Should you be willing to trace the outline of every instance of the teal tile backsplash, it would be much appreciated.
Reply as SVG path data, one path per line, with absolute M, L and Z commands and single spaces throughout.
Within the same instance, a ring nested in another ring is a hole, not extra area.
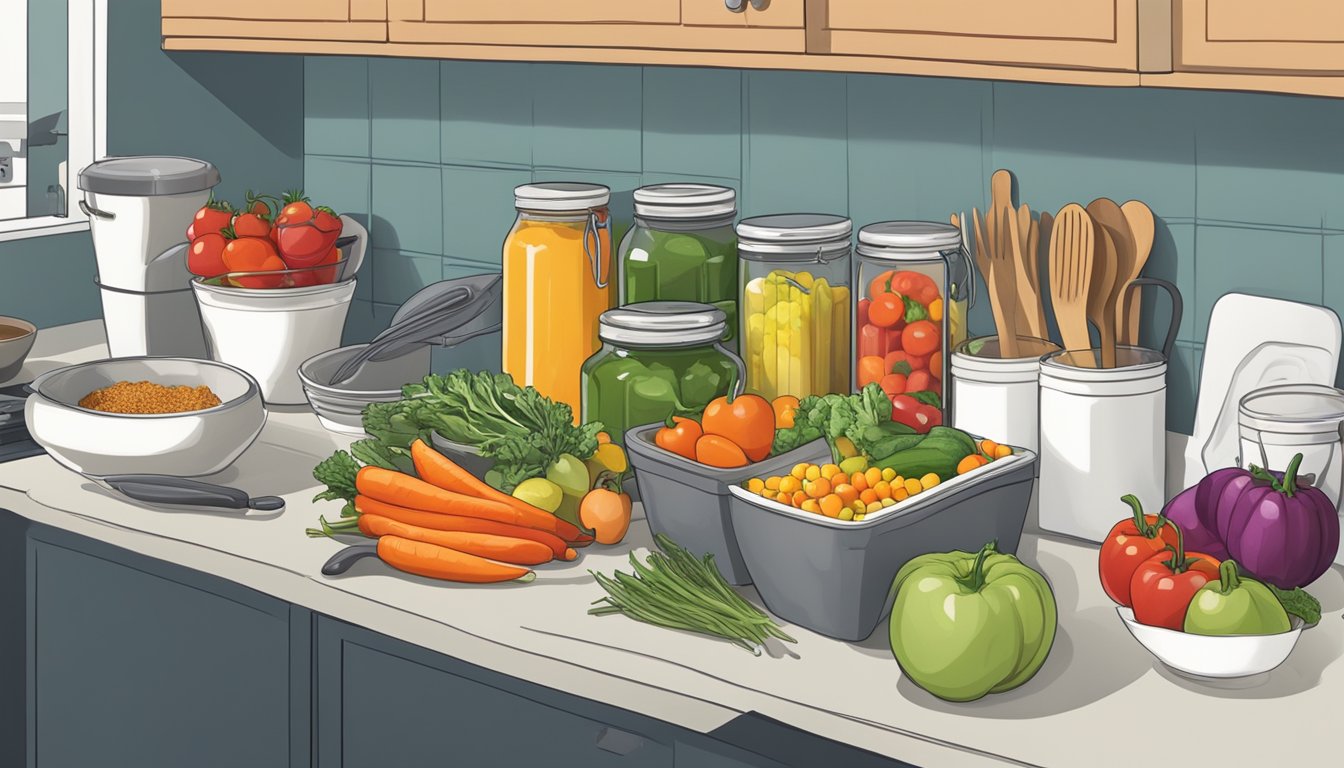
M 1149 89 L 1113 89 L 871 75 L 622 66 L 418 61 L 308 57 L 305 66 L 305 186 L 316 199 L 341 201 L 351 213 L 371 215 L 376 250 L 347 328 L 347 339 L 368 338 L 386 323 L 397 302 L 428 281 L 499 269 L 499 246 L 513 218 L 511 187 L 530 180 L 589 180 L 611 186 L 618 228 L 631 217 L 631 191 L 642 184 L 700 180 L 734 187 L 744 215 L 803 210 L 848 213 L 858 225 L 891 218 L 946 219 L 948 213 L 986 204 L 989 175 L 1000 166 L 1016 172 L 1022 200 L 1038 211 L 1103 196 L 1148 201 L 1160 219 L 1147 274 L 1174 281 L 1182 290 L 1186 308 L 1169 374 L 1169 429 L 1190 431 L 1209 309 L 1224 291 L 1243 290 L 1344 309 L 1344 101 L 1302 97 Z M 1145 294 L 1144 344 L 1159 345 L 1170 321 L 1169 302 L 1159 292 Z M 498 339 L 492 336 L 436 359 L 436 364 L 498 365 Z M 973 333 L 993 327 L 984 299 L 970 313 Z

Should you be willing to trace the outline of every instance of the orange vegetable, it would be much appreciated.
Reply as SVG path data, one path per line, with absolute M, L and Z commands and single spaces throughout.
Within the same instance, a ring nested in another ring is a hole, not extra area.
M 808 482 L 804 488 L 808 496 L 817 499 L 824 497 L 832 492 L 832 486 L 830 481 L 825 478 L 819 477 L 816 479 Z
M 845 505 L 837 495 L 832 494 L 822 497 L 818 502 L 821 514 L 833 518 L 837 518 Z
M 747 394 L 734 397 L 729 395 L 716 398 L 707 405 L 702 416 L 701 425 L 705 434 L 726 438 L 736 444 L 751 462 L 759 461 L 770 455 L 775 433 L 775 414 L 769 401 L 757 395 Z
M 496 563 L 480 557 L 433 544 L 391 535 L 378 538 L 377 553 L 380 559 L 396 569 L 424 577 L 471 583 L 490 583 L 514 580 L 531 581 L 536 575 L 526 568 Z
M 943 377 L 943 372 L 942 368 L 943 364 L 941 354 L 934 353 L 929 357 L 928 368 L 928 372 L 932 377 L 941 381 Z
M 564 540 L 554 534 L 532 528 L 478 518 L 438 513 L 407 508 L 379 501 L 360 495 L 353 500 L 356 511 L 363 515 L 373 515 L 416 527 L 444 531 L 458 531 L 498 535 L 535 541 L 546 546 L 557 559 L 574 560 L 578 555 Z
M 781 395 L 770 402 L 774 415 L 776 429 L 788 429 L 793 427 L 795 423 L 795 413 L 800 403 L 799 399 L 791 395 Z
M 858 384 L 860 388 L 865 387 L 868 383 L 878 383 L 887 372 L 883 356 L 862 356 L 858 362 Z
M 694 461 L 696 457 L 696 443 L 703 433 L 700 424 L 689 418 L 674 416 L 669 416 L 663 427 L 659 429 L 655 435 L 655 444 L 659 447 Z
M 860 491 L 857 490 L 855 486 L 842 482 L 839 484 L 835 485 L 833 491 L 846 506 L 853 504 L 854 501 L 858 499 Z
M 562 530 L 571 529 L 577 534 L 578 528 L 546 512 L 533 508 L 528 512 L 500 502 L 449 491 L 420 479 L 394 471 L 366 465 L 356 475 L 356 488 L 359 493 L 376 500 L 413 509 L 479 518 L 544 530 L 568 539 Z
M 746 466 L 750 463 L 746 454 L 741 447 L 728 438 L 720 435 L 712 434 L 705 434 L 698 439 L 695 446 L 695 460 L 705 465 L 722 468 L 734 468 Z
M 582 533 L 577 527 L 547 512 L 501 492 L 485 483 L 422 441 L 418 439 L 411 444 L 411 454 L 416 472 L 426 483 L 446 491 L 472 496 L 509 507 L 516 513 L 516 520 L 500 520 L 551 532 L 570 542 L 589 542 L 591 538 Z M 413 504 L 406 504 L 414 508 L 420 508 Z M 388 499 L 393 503 L 397 503 L 395 499 Z
M 958 464 L 956 470 L 958 475 L 968 473 L 984 465 L 989 462 L 985 457 L 979 454 L 969 454 L 962 459 Z
M 371 514 L 362 514 L 359 519 L 359 528 L 366 536 L 375 537 L 390 535 L 449 548 L 461 552 L 502 562 L 523 565 L 535 565 L 551 561 L 553 553 L 549 547 L 536 541 L 484 533 L 439 530 L 406 524 L 392 519 Z
M 599 544 L 616 544 L 624 538 L 631 522 L 632 504 L 628 494 L 615 492 L 605 488 L 599 488 L 591 491 L 583 497 L 579 511 L 579 519 L 584 526 L 594 532 L 596 540 Z
M 595 436 L 597 441 L 599 445 L 606 444 L 611 442 L 611 437 L 607 432 L 603 431 L 599 431 Z

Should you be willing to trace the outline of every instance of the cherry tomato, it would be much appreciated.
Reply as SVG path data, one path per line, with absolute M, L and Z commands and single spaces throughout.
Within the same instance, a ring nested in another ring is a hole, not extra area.
M 874 325 L 886 328 L 900 327 L 904 325 L 905 306 L 900 296 L 893 293 L 884 293 L 874 298 L 868 312 L 870 322 Z
M 910 374 L 907 379 L 905 392 L 915 392 L 930 391 L 939 392 L 939 382 L 931 376 L 927 370 L 917 370 Z
M 857 378 L 859 387 L 864 387 L 871 383 L 880 382 L 886 373 L 883 367 L 883 358 L 879 356 L 864 356 L 859 359 L 858 364 Z
M 230 205 L 224 201 L 211 201 L 197 211 L 187 231 L 188 240 L 193 240 L 205 234 L 216 233 L 228 226 L 233 218 L 233 211 Z
M 903 270 L 894 273 L 891 279 L 891 290 L 902 294 L 927 307 L 941 297 L 940 291 L 932 278 L 921 273 L 907 270 Z
M 1164 516 L 1144 515 L 1138 498 L 1129 494 L 1121 499 L 1131 507 L 1133 514 L 1114 525 L 1101 545 L 1099 556 L 1099 577 L 1104 590 L 1111 599 L 1122 606 L 1131 607 L 1131 583 L 1135 572 L 1145 561 L 1164 551 L 1167 546 L 1175 547 L 1179 545 L 1177 530 L 1174 524 L 1169 524 Z
M 895 270 L 889 270 L 879 274 L 870 282 L 868 291 L 871 299 L 875 300 L 880 296 L 886 293 L 891 293 L 896 291 L 892 284 L 893 279 L 896 274 Z
M 899 373 L 889 373 L 882 377 L 879 383 L 880 387 L 889 397 L 907 392 L 907 377 Z
M 901 335 L 902 341 L 902 349 L 912 355 L 929 355 L 938 350 L 941 344 L 939 327 L 928 320 L 922 320 L 911 323 L 904 328 Z
M 872 301 L 867 298 L 859 299 L 857 306 L 857 327 L 861 328 L 869 324 L 869 307 Z
M 860 357 L 871 356 L 881 357 L 888 352 L 889 338 L 893 336 L 899 338 L 899 333 L 893 333 L 870 323 L 860 326 L 859 334 L 858 353 Z
M 885 361 L 888 371 L 894 371 L 899 363 L 904 363 L 909 366 L 911 372 L 922 370 L 927 368 L 931 358 L 927 356 L 911 356 L 906 351 L 897 350 L 899 351 L 889 352 L 885 357 Z
M 942 379 L 942 368 L 943 364 L 942 355 L 935 353 L 928 358 L 928 370 L 932 376 L 938 379 Z
M 278 226 L 277 244 L 281 256 L 291 268 L 299 268 L 313 265 L 326 256 L 339 236 L 339 230 L 324 232 L 312 223 L 304 224 L 284 224 Z
M 187 265 L 190 272 L 195 275 L 203 277 L 214 277 L 229 271 L 223 260 L 223 253 L 227 243 L 224 237 L 217 232 L 211 232 L 202 235 L 191 241 L 188 252 Z
M 223 252 L 223 260 L 229 272 L 278 272 L 286 269 L 286 265 L 279 257 L 270 241 L 263 237 L 244 237 L 228 241 Z M 283 277 L 279 275 L 250 275 L 231 279 L 242 287 L 255 288 L 273 288 L 280 287 Z
M 314 210 L 313 224 L 320 230 L 324 232 L 335 232 L 339 233 L 343 226 L 341 221 L 333 209 L 324 206 L 320 206 Z
M 276 219 L 276 225 L 306 224 L 314 218 L 314 209 L 305 198 L 297 197 L 292 193 L 286 193 L 286 202 Z
M 271 224 L 260 214 L 248 212 L 234 216 L 233 223 L 234 234 L 240 238 L 252 237 L 259 238 L 268 238 L 271 231 Z

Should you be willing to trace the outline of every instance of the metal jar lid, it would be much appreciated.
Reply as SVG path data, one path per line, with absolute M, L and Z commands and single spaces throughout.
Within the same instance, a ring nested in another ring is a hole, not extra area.
M 603 312 L 599 320 L 599 337 L 604 341 L 619 345 L 628 344 L 643 346 L 678 347 L 701 345 L 721 340 L 727 332 L 727 316 L 723 311 L 712 305 L 693 302 L 675 301 L 651 301 L 632 304 Z
M 733 189 L 716 185 L 681 183 L 670 183 L 640 187 L 633 192 L 635 215 L 642 217 L 668 219 L 692 219 L 729 216 L 736 213 L 736 194 Z
M 1329 386 L 1312 384 L 1283 384 L 1261 388 L 1248 393 L 1240 400 L 1238 419 L 1240 426 L 1264 433 L 1292 435 L 1319 435 L 1331 441 L 1340 440 L 1339 429 L 1344 419 L 1344 392 Z
M 862 256 L 871 256 L 881 259 L 900 260 L 952 250 L 958 250 L 962 247 L 961 234 L 958 228 L 945 223 L 917 221 L 886 221 L 867 225 L 861 228 L 858 234 L 858 253 Z
M 824 214 L 777 214 L 744 219 L 736 226 L 739 254 L 746 258 L 760 260 L 819 260 L 828 261 L 848 254 L 851 248 L 852 222 L 846 217 Z
M 544 212 L 562 212 L 583 211 L 607 206 L 610 199 L 610 189 L 602 185 L 585 183 L 563 182 L 544 182 L 521 185 L 515 188 L 515 208 Z
M 210 162 L 186 157 L 166 156 L 131 156 L 109 158 L 95 162 L 81 170 L 78 176 L 78 186 L 81 190 L 101 194 L 124 196 L 156 196 L 184 194 L 209 190 L 218 184 L 221 178 L 218 169 Z

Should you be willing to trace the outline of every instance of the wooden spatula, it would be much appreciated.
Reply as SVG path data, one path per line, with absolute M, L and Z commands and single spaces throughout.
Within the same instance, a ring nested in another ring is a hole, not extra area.
M 997 239 L 990 250 L 991 268 L 994 279 L 992 294 L 995 299 L 996 317 L 1001 311 L 1007 324 L 1007 333 L 1000 329 L 1001 349 L 1007 359 L 1018 357 L 1017 332 L 1017 321 L 1020 285 L 1017 272 L 1019 262 L 1020 242 L 1015 212 L 1009 205 L 1000 209 L 1001 216 L 997 232 Z
M 1049 282 L 1048 265 L 1051 236 L 1054 220 L 1053 215 L 1047 211 L 1041 211 L 1035 225 L 1036 235 L 1038 243 L 1032 253 L 1032 257 L 1038 269 L 1038 282 L 1040 293 L 1039 322 L 1042 330 L 1040 338 L 1049 340 L 1046 310 L 1046 297 L 1049 293 Z M 1042 255 L 1042 246 L 1044 251 Z
M 975 251 L 976 264 L 984 277 L 989 294 L 997 332 L 1001 357 L 1008 359 L 1016 358 L 1018 353 L 1016 340 L 1015 315 L 1015 307 L 1005 302 L 1005 296 L 1001 294 L 1000 288 L 1002 284 L 1011 282 L 1012 269 L 1010 264 L 1004 269 L 997 269 L 997 262 L 993 256 L 995 245 L 986 235 L 986 229 L 977 208 L 972 211 L 975 228 L 977 244 Z
M 1155 236 L 1155 221 L 1153 213 L 1146 204 L 1136 200 L 1130 200 L 1121 207 L 1130 229 L 1133 243 L 1134 257 L 1127 271 L 1118 273 L 1117 280 L 1124 286 L 1128 286 L 1129 282 L 1139 277 L 1150 256 Z M 1137 345 L 1139 341 L 1140 311 L 1140 298 L 1137 291 L 1125 291 L 1122 287 L 1122 299 L 1117 320 L 1119 327 L 1120 344 Z
M 1124 285 L 1118 279 L 1121 274 L 1127 274 L 1134 260 L 1132 241 L 1127 221 L 1119 205 L 1107 198 L 1099 198 L 1088 205 L 1087 212 L 1098 229 L 1098 237 L 1095 242 L 1093 279 L 1089 299 L 1089 318 L 1099 331 L 1102 367 L 1113 368 L 1116 364 L 1116 315 Z
M 1073 357 L 1081 362 L 1088 358 L 1091 345 L 1088 329 L 1087 308 L 1093 269 L 1094 225 L 1085 210 L 1077 204 L 1068 204 L 1054 218 L 1050 246 L 1049 273 L 1050 293 L 1055 317 L 1066 349 L 1084 351 Z
M 1009 218 L 1016 216 L 1012 229 L 1018 235 L 1014 238 L 1015 250 L 1015 271 L 1017 283 L 1017 326 L 1020 331 L 1024 330 L 1033 337 L 1043 338 L 1045 327 L 1040 285 L 1037 231 L 1028 206 L 1024 204 L 1015 212 L 1009 214 Z

